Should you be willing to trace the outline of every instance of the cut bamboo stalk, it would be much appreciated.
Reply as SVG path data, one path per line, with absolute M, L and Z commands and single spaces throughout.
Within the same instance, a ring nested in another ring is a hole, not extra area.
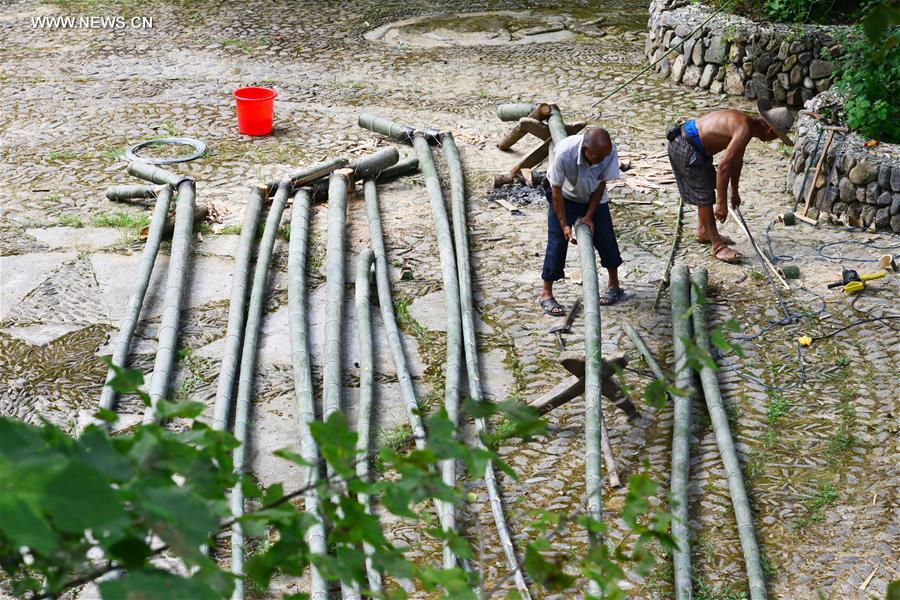
M 518 124 L 510 131 L 502 141 L 497 144 L 497 148 L 504 151 L 509 149 L 529 132 L 523 127 L 523 120 L 527 119 L 542 125 L 541 121 L 547 119 L 550 114 L 550 105 L 543 103 L 534 106 L 536 107 L 520 120 Z
M 541 105 L 537 103 L 504 103 L 499 105 L 497 110 L 498 118 L 503 121 L 516 121 L 521 118 L 527 116 Z
M 673 237 L 662 279 L 658 287 L 653 306 L 654 313 L 658 309 L 659 303 L 664 289 L 669 286 L 672 265 L 674 260 L 674 256 L 680 240 L 683 223 L 683 212 L 684 202 L 683 198 L 679 194 L 679 202 L 676 222 L 673 233 Z
M 760 554 L 753 524 L 753 517 L 741 471 L 740 463 L 730 429 L 715 370 L 705 364 L 699 373 L 708 411 L 727 478 L 748 578 L 751 600 L 765 600 L 767 595 Z M 694 271 L 691 278 L 691 302 L 693 310 L 694 339 L 699 348 L 708 354 L 712 350 L 709 338 L 704 300 L 706 296 L 708 277 L 707 269 L 701 268 Z
M 440 138 L 449 173 L 455 254 L 459 285 L 459 307 L 461 318 L 463 345 L 467 368 L 469 395 L 476 402 L 484 401 L 479 365 L 472 292 L 472 280 L 466 217 L 465 177 L 458 149 L 451 133 L 442 133 Z M 521 598 L 530 599 L 531 595 L 525 582 L 503 510 L 502 501 L 492 461 L 488 461 L 485 468 L 484 479 L 499 540 Z M 481 434 L 487 432 L 488 426 L 484 418 L 475 418 L 479 443 L 482 447 Z
M 145 199 L 154 198 L 164 189 L 156 186 L 133 184 L 129 185 L 118 185 L 108 188 L 105 193 L 108 200 L 115 201 L 126 201 L 136 199 Z
M 338 158 L 323 162 L 301 170 L 293 175 L 288 180 L 293 189 L 321 178 L 327 177 L 332 171 L 345 167 L 349 164 L 349 160 L 345 158 Z
M 378 298 L 385 334 L 391 353 L 409 425 L 417 449 L 421 450 L 426 447 L 426 435 L 415 391 L 403 347 L 401 335 L 397 324 L 392 300 L 388 266 L 378 202 L 377 187 L 372 179 L 365 181 L 364 190 L 371 242 L 375 259 L 375 269 Z M 439 519 L 442 519 L 442 507 L 440 502 L 435 499 L 435 509 Z
M 193 179 L 183 179 L 177 186 L 176 211 L 176 224 L 173 236 L 166 278 L 166 287 L 162 314 L 158 334 L 158 344 L 149 389 L 151 403 L 145 411 L 143 420 L 146 425 L 157 420 L 156 407 L 160 400 L 166 396 L 175 360 L 182 299 L 187 275 L 187 268 L 191 247 L 195 198 L 195 185 Z M 156 171 L 164 170 L 150 167 Z
M 326 250 L 326 297 L 324 331 L 323 374 L 323 420 L 327 421 L 331 415 L 341 410 L 343 373 L 342 368 L 342 327 L 344 311 L 346 215 L 349 183 L 353 171 L 348 168 L 332 172 L 329 178 L 328 205 L 328 220 Z M 341 593 L 344 600 L 360 598 L 358 586 L 355 581 L 345 581 L 341 578 Z M 346 483 L 337 475 L 329 464 L 327 471 L 330 479 L 334 479 L 337 486 L 343 488 Z
M 128 353 L 131 345 L 162 238 L 167 214 L 172 197 L 172 188 L 166 185 L 160 192 L 156 202 L 147 239 L 132 290 L 119 331 L 111 359 L 111 365 L 123 368 L 127 363 Z M 100 397 L 99 406 L 104 409 L 113 410 L 116 400 L 116 392 L 108 385 L 115 375 L 114 370 L 110 367 Z M 150 186 L 116 186 L 133 188 Z
M 519 126 L 523 132 L 537 137 L 542 141 L 551 137 L 549 127 L 544 123 L 536 119 L 527 117 L 519 120 Z
M 128 167 L 128 173 L 141 179 L 162 185 L 170 185 L 177 188 L 181 182 L 189 178 L 183 177 L 171 171 L 139 161 L 132 161 Z
M 242 225 L 239 244 L 235 257 L 235 262 L 224 351 L 218 381 L 212 424 L 214 430 L 226 430 L 229 420 L 236 373 L 239 365 L 245 320 L 245 316 L 250 268 L 260 215 L 265 197 L 265 185 L 253 186 L 246 208 Z
M 579 257 L 583 280 L 583 294 L 585 339 L 585 465 L 587 515 L 598 522 L 602 522 L 601 424 L 602 413 L 601 394 L 602 365 L 601 358 L 601 320 L 599 300 L 599 282 L 591 229 L 583 224 L 576 227 L 576 235 L 580 249 L 586 249 L 579 252 Z M 592 528 L 588 531 L 589 542 L 592 546 L 604 543 L 601 535 Z M 588 586 L 588 592 L 594 596 L 600 596 L 602 592 L 597 583 L 590 579 Z
M 417 131 L 413 136 L 413 143 L 425 181 L 431 206 L 441 262 L 447 324 L 444 407 L 450 420 L 454 426 L 458 426 L 459 418 L 459 394 L 462 347 L 462 327 L 460 309 L 459 283 L 451 231 L 441 188 L 431 150 L 424 134 Z M 457 472 L 455 459 L 443 460 L 441 465 L 442 477 L 445 484 L 451 487 L 456 487 Z M 455 507 L 451 502 L 442 502 L 442 527 L 446 530 L 456 530 Z M 445 568 L 452 568 L 456 566 L 456 556 L 445 542 L 443 555 Z
M 550 108 L 550 114 L 548 120 L 548 126 L 554 146 L 562 141 L 569 135 L 566 130 L 566 126 L 559 108 L 557 105 L 553 104 Z
M 357 420 L 357 448 L 359 459 L 356 463 L 356 475 L 361 482 L 369 482 L 369 462 L 367 458 L 369 451 L 374 382 L 373 347 L 371 324 L 370 297 L 370 278 L 374 257 L 373 251 L 367 248 L 358 256 L 355 283 L 355 297 L 357 336 L 359 352 L 359 394 Z M 375 549 L 366 542 L 363 546 L 366 557 L 366 567 L 369 589 L 374 592 L 379 592 L 383 589 L 381 575 L 373 566 L 371 558 Z M 371 507 L 368 495 L 360 492 L 357 499 L 365 508 L 366 513 L 371 513 Z
M 348 168 L 352 175 L 352 180 L 359 181 L 372 177 L 376 177 L 383 171 L 395 165 L 399 159 L 399 154 L 396 147 L 391 146 L 377 151 L 351 163 Z
M 687 396 L 674 396 L 672 456 L 670 492 L 673 518 L 671 526 L 672 535 L 678 546 L 673 551 L 674 575 L 674 586 L 677 600 L 691 600 L 692 594 L 691 561 L 688 522 L 689 447 L 691 430 L 692 371 L 688 363 L 686 341 L 691 340 L 691 325 L 688 314 L 690 304 L 689 281 L 689 269 L 681 264 L 673 267 L 671 285 L 675 383 L 676 387 L 687 392 Z
M 416 128 L 406 125 L 399 124 L 389 119 L 377 116 L 370 113 L 363 112 L 358 115 L 357 124 L 362 127 L 404 143 L 412 144 L 412 140 L 413 134 L 417 131 L 421 132 L 431 146 L 440 144 L 438 138 L 439 132 L 431 128 Z
M 419 169 L 418 159 L 414 157 L 398 161 L 395 165 L 385 169 L 376 175 L 374 179 L 376 183 L 386 183 L 407 175 L 417 173 Z
M 282 181 L 279 185 L 268 213 L 264 230 L 260 240 L 247 313 L 241 359 L 233 432 L 239 444 L 233 451 L 233 464 L 235 472 L 239 475 L 245 474 L 250 430 L 250 416 L 258 346 L 259 330 L 265 305 L 267 284 L 273 249 L 284 209 L 291 187 L 288 181 Z M 231 543 L 231 571 L 236 577 L 232 600 L 244 599 L 244 586 L 242 577 L 244 572 L 243 532 L 240 523 L 235 523 L 232 528 Z M 232 490 L 230 503 L 233 516 L 238 519 L 243 515 L 244 505 L 243 491 L 240 482 Z
M 739 207 L 738 209 L 730 210 L 728 214 L 731 215 L 732 219 L 737 223 L 748 238 L 752 247 L 753 247 L 764 263 L 764 268 L 768 268 L 772 275 L 786 290 L 790 290 L 790 287 L 786 280 L 779 274 L 777 269 L 763 251 L 759 248 L 748 227 L 745 223 L 742 218 L 739 218 Z M 800 216 L 795 213 L 795 217 Z
M 305 511 L 316 518 L 307 531 L 307 542 L 312 555 L 325 555 L 327 551 L 326 538 L 316 485 L 319 478 L 319 455 L 317 445 L 310 431 L 310 423 L 316 420 L 313 383 L 309 347 L 309 336 L 307 312 L 307 282 L 306 275 L 309 235 L 310 212 L 312 200 L 308 190 L 302 189 L 295 194 L 292 211 L 288 263 L 288 305 L 295 397 L 298 407 L 301 457 L 312 466 L 305 468 L 304 486 L 308 489 L 304 494 Z M 311 565 L 310 600 L 328 600 L 328 585 L 316 567 Z

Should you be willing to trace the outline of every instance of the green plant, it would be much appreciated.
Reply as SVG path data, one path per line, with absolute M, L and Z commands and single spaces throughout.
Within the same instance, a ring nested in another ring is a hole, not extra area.
M 422 449 L 381 447 L 379 454 L 392 475 L 370 484 L 355 475 L 357 437 L 339 411 L 326 421 L 311 422 L 311 432 L 337 478 L 322 479 L 316 487 L 323 508 L 319 518 L 294 505 L 306 488 L 286 490 L 280 482 L 266 487 L 233 471 L 232 451 L 239 443 L 230 433 L 213 430 L 198 419 L 205 408 L 202 403 L 158 401 L 157 414 L 164 419 L 178 418 L 182 424 L 171 431 L 156 423 L 138 425 L 112 436 L 106 426 L 92 424 L 74 438 L 49 423 L 37 426 L 0 416 L 0 509 L 0 555 L 3 569 L 15 596 L 53 598 L 97 580 L 102 598 L 220 598 L 230 596 L 235 582 L 206 551 L 220 544 L 238 522 L 252 549 L 242 576 L 257 593 L 264 596 L 276 574 L 300 575 L 313 564 L 327 582 L 352 581 L 366 587 L 364 543 L 372 546 L 372 567 L 392 580 L 413 579 L 427 593 L 456 598 L 477 598 L 479 570 L 444 569 L 413 563 L 386 536 L 379 515 L 367 513 L 356 494 L 366 494 L 392 515 L 421 523 L 430 536 L 448 542 L 457 556 L 476 560 L 468 542 L 453 530 L 443 531 L 422 508 L 431 498 L 459 504 L 467 496 L 461 487 L 444 486 L 436 466 L 443 460 L 460 460 L 477 479 L 489 460 L 514 478 L 515 474 L 493 451 L 462 442 L 443 410 L 427 417 L 428 440 Z M 652 511 L 649 500 L 659 489 L 645 474 L 630 476 L 621 513 L 634 541 L 611 550 L 601 543 L 582 556 L 550 553 L 554 537 L 569 524 L 602 532 L 603 526 L 579 511 L 567 513 L 544 512 L 530 524 L 534 540 L 524 548 L 524 567 L 531 580 L 544 591 L 572 595 L 579 576 L 595 581 L 607 598 L 625 598 L 617 584 L 626 565 L 645 575 L 656 563 L 650 544 L 672 549 L 668 514 Z M 463 408 L 471 414 L 494 414 L 523 425 L 516 432 L 526 438 L 538 416 L 520 405 L 470 402 Z M 144 380 L 139 371 L 117 368 L 110 384 L 121 394 L 135 394 L 147 405 L 150 397 L 139 390 Z M 328 523 L 328 554 L 311 554 L 304 535 L 320 517 Z M 239 485 L 251 506 L 238 520 L 232 517 L 226 499 L 233 485 Z M 309 466 L 293 451 L 285 448 L 274 455 L 301 466 Z M 186 566 L 179 574 L 157 566 L 163 556 Z M 110 425 L 117 420 L 116 414 L 102 408 L 95 416 Z M 346 479 L 349 487 L 334 485 L 338 478 Z M 390 597 L 405 597 L 394 588 Z M 115 571 L 116 578 L 100 578 Z
M 776 425 L 780 417 L 787 413 L 790 407 L 790 403 L 786 398 L 771 389 L 768 397 L 770 398 L 766 405 L 766 418 L 770 428 Z
M 895 28 L 884 31 L 878 39 L 874 40 L 864 35 L 862 27 L 857 27 L 847 37 L 844 43 L 844 53 L 838 61 L 836 73 L 838 90 L 847 96 L 842 109 L 848 126 L 864 136 L 890 142 L 900 142 L 900 96 L 896 90 L 896 82 L 900 80 L 900 52 L 883 52 L 883 48 L 895 46 L 900 38 L 900 29 Z
M 80 228 L 84 227 L 85 225 L 81 217 L 78 215 L 62 214 L 62 213 L 56 216 L 56 224 L 60 226 Z
M 209 222 L 205 221 L 199 221 L 194 223 L 194 231 L 199 233 L 203 235 L 210 235 L 213 231 L 211 226 Z
M 241 235 L 242 227 L 239 223 L 234 225 L 229 225 L 222 227 L 219 233 L 222 235 Z

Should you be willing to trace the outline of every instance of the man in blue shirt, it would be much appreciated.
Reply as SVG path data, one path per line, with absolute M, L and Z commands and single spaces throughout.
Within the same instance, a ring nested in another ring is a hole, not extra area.
M 546 314 L 556 316 L 566 313 L 553 296 L 553 282 L 563 277 L 568 244 L 575 243 L 575 229 L 580 223 L 588 224 L 593 234 L 593 243 L 600 256 L 601 264 L 608 272 L 608 285 L 599 302 L 603 305 L 612 305 L 624 297 L 624 291 L 619 285 L 617 269 L 622 263 L 609 211 L 606 182 L 620 177 L 618 154 L 608 132 L 601 128 L 591 128 L 581 135 L 569 136 L 555 147 L 544 183 L 545 192 L 550 206 L 548 213 L 548 239 L 542 275 L 543 283 L 540 304 Z

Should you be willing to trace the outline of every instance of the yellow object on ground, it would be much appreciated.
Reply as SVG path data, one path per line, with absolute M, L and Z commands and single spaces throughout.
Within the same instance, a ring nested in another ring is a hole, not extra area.
M 803 336 L 799 337 L 798 342 L 801 346 L 807 347 L 811 346 L 812 342 L 812 338 L 809 336 Z

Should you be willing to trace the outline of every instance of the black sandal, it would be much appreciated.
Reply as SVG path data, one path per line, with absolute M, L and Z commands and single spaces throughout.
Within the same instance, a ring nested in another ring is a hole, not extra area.
M 556 299 L 552 297 L 547 299 L 540 301 L 540 305 L 546 315 L 553 316 L 563 316 L 565 312 L 560 304 L 556 300 Z
M 613 288 L 607 288 L 604 293 L 600 297 L 599 304 L 603 306 L 609 306 L 617 303 L 625 297 L 625 291 L 620 287 L 615 287 Z

